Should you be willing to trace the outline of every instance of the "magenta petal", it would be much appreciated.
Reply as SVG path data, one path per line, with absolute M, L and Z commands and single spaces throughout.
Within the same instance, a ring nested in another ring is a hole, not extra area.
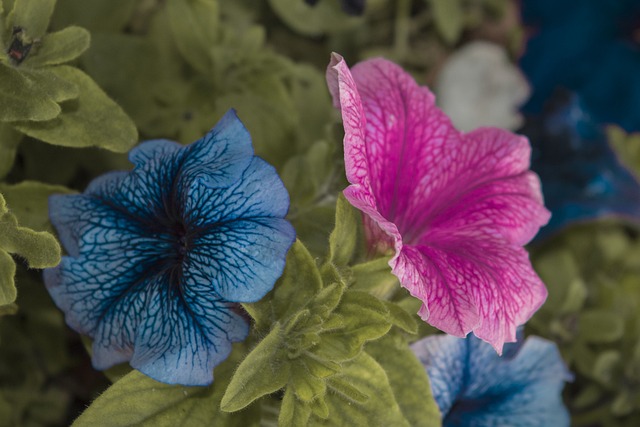
M 500 351 L 504 342 L 515 341 L 515 329 L 532 315 L 546 298 L 546 290 L 532 269 L 526 252 L 521 246 L 531 240 L 550 215 L 544 207 L 538 177 L 529 171 L 530 145 L 526 139 L 502 130 L 485 128 L 466 134 L 457 131 L 446 116 L 435 105 L 434 95 L 426 88 L 421 87 L 397 65 L 383 59 L 368 60 L 355 66 L 351 72 L 342 58 L 334 53 L 327 71 L 327 80 L 336 105 L 341 108 L 345 131 L 345 161 L 347 178 L 351 184 L 345 191 L 346 198 L 366 215 L 365 222 L 370 245 L 379 251 L 393 246 L 397 254 L 389 263 L 402 285 L 423 302 L 420 315 L 431 324 L 453 335 L 463 336 L 472 331 Z

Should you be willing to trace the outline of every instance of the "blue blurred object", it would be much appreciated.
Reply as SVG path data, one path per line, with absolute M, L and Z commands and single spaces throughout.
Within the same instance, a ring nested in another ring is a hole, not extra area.
M 526 114 L 542 114 L 545 103 L 559 86 L 579 94 L 584 107 L 598 123 L 614 123 L 629 131 L 640 131 L 640 0 L 522 0 L 522 20 L 533 31 L 520 63 L 533 88 L 532 97 L 523 109 Z
M 463 339 L 447 335 L 433 335 L 413 343 L 411 347 L 428 372 L 434 397 L 442 414 L 444 427 L 464 426 L 469 427 L 500 426 L 549 426 L 560 427 L 569 426 L 569 415 L 560 396 L 565 382 L 572 379 L 554 343 L 538 337 L 529 337 L 525 342 L 520 335 L 518 342 L 505 345 L 505 353 L 501 358 L 490 345 L 472 336 Z
M 526 116 L 526 123 L 521 132 L 528 136 L 532 145 L 532 168 L 541 178 L 545 204 L 552 213 L 551 221 L 538 233 L 537 239 L 544 238 L 573 222 L 591 220 L 605 216 L 625 217 L 631 220 L 640 220 L 640 185 L 636 179 L 619 161 L 609 145 L 603 127 L 594 121 L 592 116 L 584 107 L 584 103 L 578 95 L 559 90 L 545 107 L 543 114 Z

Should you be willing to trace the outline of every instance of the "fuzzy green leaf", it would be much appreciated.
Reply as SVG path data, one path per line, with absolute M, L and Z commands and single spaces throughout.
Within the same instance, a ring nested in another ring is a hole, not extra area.
M 47 34 L 43 37 L 36 52 L 28 56 L 23 64 L 32 67 L 37 67 L 47 65 L 58 65 L 75 59 L 88 49 L 90 44 L 90 33 L 83 28 L 75 26 L 70 26 L 60 31 Z
M 71 81 L 60 78 L 55 72 L 48 68 L 33 69 L 21 68 L 22 75 L 29 79 L 33 83 L 34 83 L 40 93 L 47 96 L 54 101 L 58 103 L 77 98 L 79 95 L 79 89 L 77 85 Z
M 52 119 L 59 115 L 61 111 L 60 106 L 43 91 L 40 85 L 28 78 L 16 69 L 0 62 L 0 101 L 0 122 L 16 121 L 20 120 L 41 121 L 47 121 Z
M 167 5 L 169 20 L 169 28 L 172 33 L 176 44 L 180 52 L 188 63 L 198 71 L 204 74 L 211 73 L 212 65 L 211 47 L 218 41 L 220 28 L 218 4 L 217 0 L 168 0 Z
M 48 28 L 50 19 L 53 12 L 56 0 L 15 0 L 14 6 L 12 11 L 8 17 L 8 27 L 22 27 L 30 39 L 36 39 L 43 36 Z
M 391 273 L 391 269 L 388 264 L 390 256 L 384 256 L 362 263 L 354 265 L 351 269 L 354 282 L 352 288 L 356 290 L 366 291 L 376 296 L 381 299 L 388 299 L 400 289 L 397 277 Z
M 251 304 L 244 304 L 245 308 L 255 320 L 258 328 L 270 325 L 273 320 L 278 319 L 285 320 L 306 305 L 322 287 L 322 281 L 314 259 L 301 242 L 297 240 L 290 249 L 288 253 L 284 272 L 271 293 L 261 301 Z
M 227 414 L 219 411 L 219 402 L 234 368 L 242 354 L 237 347 L 228 359 L 214 369 L 215 380 L 211 387 L 187 387 L 160 383 L 136 371 L 131 372 L 114 384 L 95 400 L 92 404 L 74 423 L 74 427 L 102 425 L 119 426 L 139 425 L 144 426 L 172 427 L 178 425 L 212 425 L 224 427 L 233 427 L 256 426 L 259 416 L 253 408 L 237 414 Z
M 37 231 L 53 231 L 48 218 L 48 197 L 53 194 L 68 194 L 74 192 L 66 187 L 47 184 L 34 181 L 25 181 L 14 185 L 0 183 L 0 192 L 4 195 L 6 202 L 10 207 L 13 214 L 17 216 L 21 225 Z
M 16 218 L 10 213 L 6 213 L 0 217 L 0 248 L 10 253 L 18 255 L 26 260 L 31 268 L 43 268 L 54 267 L 60 262 L 61 250 L 56 238 L 47 232 L 36 232 L 28 228 L 19 226 Z
M 437 30 L 447 44 L 452 45 L 458 41 L 464 28 L 464 16 L 462 6 L 460 0 L 430 0 L 435 23 Z
M 343 297 L 329 322 L 325 323 L 324 328 L 330 322 L 335 323 L 335 329 L 322 333 L 322 344 L 313 353 L 328 360 L 341 361 L 352 359 L 361 353 L 363 345 L 367 341 L 376 339 L 387 333 L 391 326 L 388 316 L 388 311 L 384 304 L 376 298 L 365 292 L 353 291 L 344 292 Z
M 293 389 L 297 398 L 302 401 L 307 403 L 312 401 L 315 399 L 323 397 L 326 391 L 326 383 L 324 379 L 317 378 L 309 373 L 305 368 L 303 364 L 298 363 L 293 365 L 291 372 L 290 385 L 292 386 L 287 389 Z
M 424 367 L 411 350 L 404 338 L 396 334 L 388 334 L 380 339 L 369 343 L 366 348 L 367 353 L 373 357 L 385 371 L 397 402 L 404 416 L 409 422 L 411 426 L 420 427 L 441 427 L 441 415 L 432 393 L 428 376 Z
M 312 417 L 308 426 L 333 426 L 337 425 L 348 426 L 388 426 L 401 427 L 410 425 L 402 413 L 394 397 L 387 375 L 381 366 L 370 356 L 363 352 L 349 364 L 328 385 L 331 392 L 327 393 L 324 400 L 328 407 L 329 415 L 326 419 Z
M 10 254 L 15 254 L 25 259 L 31 268 L 40 268 L 53 267 L 59 263 L 61 249 L 56 239 L 50 234 L 46 232 L 36 232 L 28 228 L 19 226 L 16 217 L 9 211 L 4 196 L 0 192 L 0 307 L 14 302 L 17 294 L 14 281 L 14 277 L 16 270 L 15 264 Z
M 227 388 L 221 401 L 221 409 L 226 412 L 233 412 L 241 410 L 260 397 L 283 388 L 287 383 L 290 373 L 290 366 L 287 362 L 287 357 L 284 347 L 282 326 L 276 323 L 269 334 L 251 351 L 238 367 Z
M 16 128 L 27 135 L 55 145 L 75 147 L 98 146 L 115 152 L 126 152 L 137 142 L 137 130 L 134 124 L 124 111 L 99 88 L 92 79 L 77 68 L 62 65 L 50 68 L 59 78 L 76 83 L 81 91 L 78 99 L 64 102 L 62 113 L 55 119 L 44 122 L 16 122 Z
M 387 301 L 383 301 L 386 307 L 389 312 L 389 317 L 394 326 L 396 326 L 410 334 L 416 334 L 418 330 L 418 324 L 415 316 L 406 311 L 403 307 L 393 302 Z
M 335 227 L 329 238 L 329 262 L 337 266 L 342 267 L 348 266 L 363 244 L 361 231 L 362 218 L 361 213 L 350 204 L 342 194 L 339 195 L 336 205 Z
M 22 134 L 14 130 L 9 124 L 0 122 L 0 179 L 4 178 L 12 168 L 19 144 L 22 139 Z
M 14 281 L 16 267 L 12 257 L 6 252 L 0 249 L 0 306 L 4 306 L 12 303 L 16 300 L 17 292 Z
M 295 427 L 308 425 L 308 422 L 311 415 L 311 409 L 310 405 L 303 404 L 296 398 L 291 388 L 288 388 L 285 392 L 280 410 L 278 421 L 278 427 Z

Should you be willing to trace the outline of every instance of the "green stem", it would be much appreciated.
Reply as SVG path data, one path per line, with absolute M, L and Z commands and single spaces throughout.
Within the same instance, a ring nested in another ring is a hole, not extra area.
M 394 41 L 394 50 L 397 58 L 402 59 L 408 55 L 409 47 L 410 23 L 410 17 L 412 2 L 412 0 L 397 0 L 396 5 L 395 30 Z

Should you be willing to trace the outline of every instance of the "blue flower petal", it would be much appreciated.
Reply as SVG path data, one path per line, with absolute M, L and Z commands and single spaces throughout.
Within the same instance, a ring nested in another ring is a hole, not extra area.
M 213 189 L 194 181 L 185 207 L 186 217 L 196 236 L 193 241 L 193 248 L 188 255 L 192 265 L 198 269 L 198 274 L 213 283 L 216 292 L 228 301 L 257 301 L 270 290 L 274 281 L 282 274 L 286 253 L 295 239 L 295 231 L 289 223 L 282 219 L 286 214 L 289 198 L 283 184 L 272 167 L 259 158 L 255 158 L 244 173 L 240 184 L 224 189 Z
M 295 237 L 294 228 L 284 219 L 289 205 L 289 197 L 274 168 L 254 156 L 249 134 L 231 110 L 206 137 L 187 147 L 160 139 L 141 144 L 129 154 L 135 167 L 132 171 L 107 174 L 93 181 L 82 195 L 53 196 L 50 200 L 50 216 L 68 253 L 58 267 L 44 271 L 45 283 L 55 302 L 64 311 L 67 322 L 72 328 L 93 338 L 93 365 L 100 370 L 129 359 L 132 366 L 159 381 L 189 385 L 206 385 L 213 380 L 212 369 L 228 356 L 233 342 L 243 340 L 248 332 L 248 323 L 237 311 L 236 302 L 255 302 L 270 290 L 284 269 L 285 256 Z
M 203 183 L 212 188 L 219 187 L 225 187 L 238 180 L 253 158 L 253 149 L 250 134 L 237 116 L 235 110 L 231 109 L 225 114 L 211 131 L 201 139 L 188 146 L 184 160 L 180 167 L 181 178 L 187 187 L 189 180 L 197 177 Z
M 183 289 L 191 290 L 180 295 L 181 289 L 159 280 L 151 286 L 147 286 L 144 311 L 139 314 L 140 319 L 134 345 L 135 349 L 130 365 L 153 378 L 171 384 L 206 385 L 211 383 L 213 368 L 227 358 L 231 350 L 231 343 L 245 339 L 248 332 L 248 322 L 232 311 L 232 306 L 213 293 L 210 287 L 198 282 L 199 278 L 187 274 L 184 278 Z M 194 285 L 200 285 L 201 292 L 193 292 Z
M 448 335 L 435 335 L 416 342 L 410 346 L 423 365 L 428 367 L 429 378 L 434 398 L 443 415 L 448 414 L 464 386 L 465 379 L 468 375 L 467 357 L 467 344 L 465 340 L 455 339 Z
M 532 169 L 540 176 L 546 206 L 553 213 L 550 222 L 540 230 L 535 239 L 543 239 L 573 222 L 591 220 L 605 216 L 617 216 L 640 221 L 640 185 L 634 176 L 622 166 L 609 146 L 604 129 L 586 112 L 579 96 L 558 92 L 553 99 L 556 105 L 551 106 L 543 115 L 526 117 L 526 124 L 522 131 L 530 139 L 532 146 Z
M 201 236 L 194 243 L 194 247 L 189 253 L 189 268 L 193 269 L 193 273 L 212 284 L 216 292 L 228 301 L 254 302 L 260 299 L 272 288 L 273 284 L 282 273 L 285 264 L 284 258 L 295 237 L 293 227 L 283 219 L 275 218 L 257 218 L 248 220 L 236 220 L 227 225 L 221 225 Z
M 173 141 L 162 139 L 145 141 L 144 141 L 130 151 L 128 157 L 130 162 L 139 167 L 154 160 L 161 160 L 168 155 L 176 153 L 182 145 Z
M 491 346 L 474 337 L 463 339 L 443 335 L 428 337 L 411 346 L 427 369 L 432 385 L 434 396 L 444 416 L 443 426 L 559 426 L 569 426 L 569 415 L 560 398 L 564 382 L 571 379 L 554 343 L 533 336 L 522 344 L 517 344 L 510 358 L 499 357 Z M 457 371 L 457 375 L 450 372 Z

